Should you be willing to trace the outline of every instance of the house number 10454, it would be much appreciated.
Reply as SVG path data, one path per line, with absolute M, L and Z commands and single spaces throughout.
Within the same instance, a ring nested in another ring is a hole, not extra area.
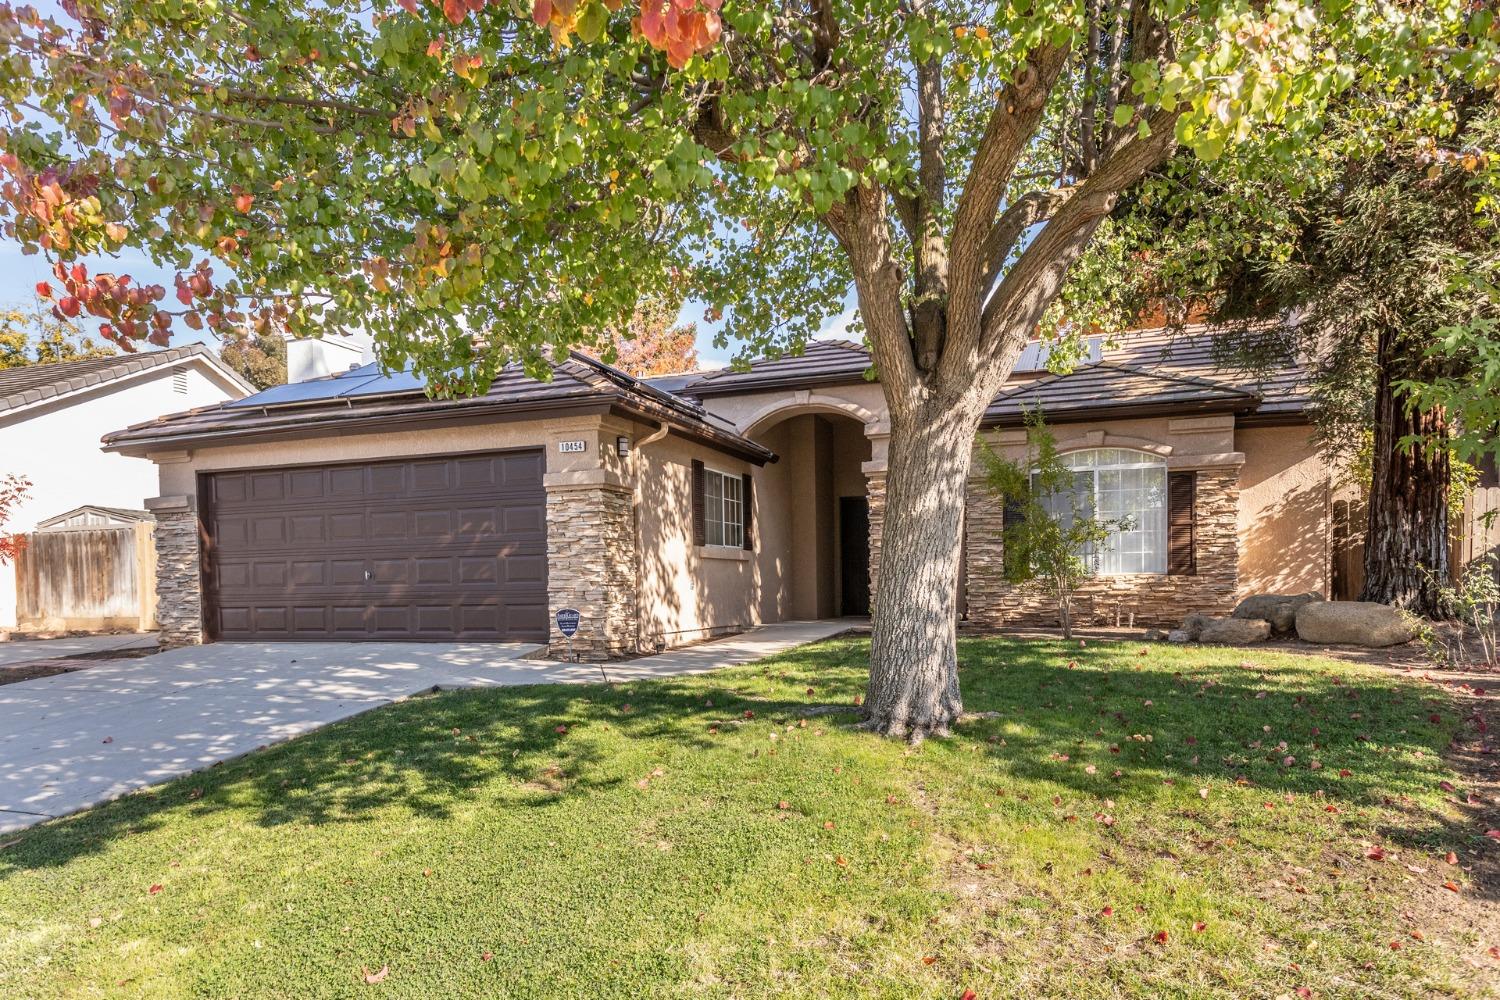
M 565 440 L 557 442 L 560 453 L 582 453 L 586 451 L 586 440 Z

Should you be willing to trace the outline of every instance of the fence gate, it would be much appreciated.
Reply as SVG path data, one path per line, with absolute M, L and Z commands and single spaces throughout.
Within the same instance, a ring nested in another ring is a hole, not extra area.
M 117 527 L 39 531 L 27 534 L 16 560 L 17 626 L 22 632 L 149 630 L 155 627 L 155 563 L 154 526 L 149 522 Z

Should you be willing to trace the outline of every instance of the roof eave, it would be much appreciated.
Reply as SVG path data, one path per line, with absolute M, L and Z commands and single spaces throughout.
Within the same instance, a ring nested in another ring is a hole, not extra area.
M 1042 410 L 1043 417 L 1049 425 L 1076 423 L 1115 419 L 1127 419 L 1190 414 L 1231 413 L 1241 417 L 1252 412 L 1260 404 L 1258 399 L 1249 397 L 1240 399 L 1228 399 L 1165 403 L 1153 402 L 1149 400 L 1138 403 L 1083 407 L 1064 410 Z M 986 414 L 979 425 L 985 429 L 1025 426 L 1025 412 L 1021 413 Z

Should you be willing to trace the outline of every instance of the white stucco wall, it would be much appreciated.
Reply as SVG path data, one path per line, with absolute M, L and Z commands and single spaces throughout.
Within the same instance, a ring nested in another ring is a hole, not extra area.
M 293 383 L 342 374 L 350 368 L 373 360 L 373 345 L 369 335 L 353 333 L 346 335 L 332 335 L 319 339 L 307 339 L 289 338 L 287 342 L 287 382 Z
M 0 472 L 26 476 L 33 484 L 28 498 L 14 511 L 6 529 L 10 533 L 28 532 L 40 521 L 85 504 L 139 509 L 146 498 L 158 495 L 158 472 L 152 461 L 102 452 L 99 442 L 102 434 L 163 415 L 243 396 L 244 392 L 203 363 L 195 360 L 183 365 L 149 370 L 122 381 L 98 386 L 12 414 L 0 414 Z M 0 565 L 0 631 L 16 627 L 16 586 L 14 565 Z M 185 391 L 178 392 L 173 373 L 186 372 Z

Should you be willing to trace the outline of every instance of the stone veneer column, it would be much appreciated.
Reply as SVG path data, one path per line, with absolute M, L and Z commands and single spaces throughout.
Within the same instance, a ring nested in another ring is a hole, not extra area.
M 201 644 L 205 639 L 202 612 L 200 531 L 195 498 L 187 496 L 170 496 L 147 499 L 146 506 L 155 515 L 156 577 L 157 598 L 156 617 L 160 645 L 164 648 Z
M 870 443 L 871 459 L 861 466 L 866 477 L 869 524 L 869 559 L 870 605 L 872 617 L 875 613 L 876 584 L 883 536 L 883 524 L 886 505 L 886 482 L 890 428 L 889 423 L 884 421 L 866 425 L 864 433 Z
M 1004 594 L 1011 586 L 1005 582 L 1003 564 L 1003 504 L 985 484 L 983 480 L 970 478 L 966 489 L 964 590 L 968 621 L 971 625 L 994 627 L 1000 624 L 999 612 Z
M 545 476 L 548 556 L 550 654 L 565 655 L 569 645 L 553 626 L 556 611 L 567 606 L 579 610 L 582 621 L 571 647 L 581 659 L 600 660 L 636 652 L 637 616 L 637 543 L 631 491 L 611 473 L 597 469 L 577 472 L 550 473 Z

